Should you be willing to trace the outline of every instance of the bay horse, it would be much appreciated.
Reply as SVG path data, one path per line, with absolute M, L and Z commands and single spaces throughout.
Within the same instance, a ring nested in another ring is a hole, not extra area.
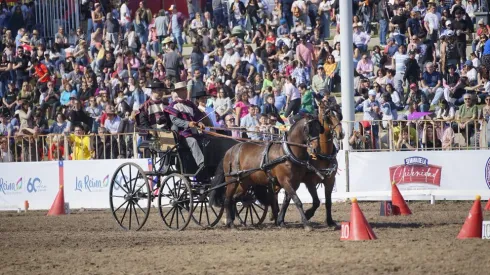
M 335 104 L 328 105 L 324 102 L 320 102 L 318 108 L 319 120 L 325 131 L 320 137 L 320 154 L 316 155 L 317 159 L 309 161 L 314 167 L 323 172 L 324 177 L 323 181 L 316 173 L 307 172 L 302 179 L 306 186 L 313 200 L 312 207 L 305 211 L 305 215 L 308 220 L 312 217 L 320 205 L 320 202 L 317 191 L 317 185 L 321 183 L 324 185 L 326 213 L 325 223 L 329 226 L 336 226 L 331 214 L 332 206 L 332 200 L 331 196 L 335 183 L 335 177 L 337 172 L 337 168 L 336 150 L 333 143 L 334 137 L 340 140 L 344 138 L 344 134 L 341 123 L 342 117 L 339 106 Z M 277 223 L 282 226 L 284 225 L 284 218 L 291 199 L 287 191 L 286 192 L 281 209 L 277 219 Z
M 257 198 L 262 202 L 269 200 L 275 220 L 277 222 L 278 205 L 273 186 L 275 182 L 288 193 L 293 200 L 299 212 L 306 230 L 311 230 L 309 223 L 305 215 L 302 204 L 295 191 L 304 177 L 308 169 L 307 161 L 310 156 L 319 152 L 319 139 L 324 130 L 319 120 L 310 116 L 306 116 L 300 119 L 292 125 L 283 142 L 271 142 L 267 144 L 262 144 L 249 142 L 237 144 L 228 150 L 217 170 L 211 184 L 215 188 L 210 194 L 210 202 L 215 204 L 224 197 L 224 205 L 226 216 L 225 227 L 234 227 L 235 211 L 235 199 L 243 195 L 249 187 L 270 186 L 267 197 Z

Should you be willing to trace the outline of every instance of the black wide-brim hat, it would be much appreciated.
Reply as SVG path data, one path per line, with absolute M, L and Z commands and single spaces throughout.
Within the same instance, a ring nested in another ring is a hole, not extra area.
M 147 86 L 147 88 L 154 90 L 152 89 L 158 89 L 162 90 L 166 88 L 164 84 L 164 83 L 160 82 L 162 81 L 156 80 L 152 80 Z

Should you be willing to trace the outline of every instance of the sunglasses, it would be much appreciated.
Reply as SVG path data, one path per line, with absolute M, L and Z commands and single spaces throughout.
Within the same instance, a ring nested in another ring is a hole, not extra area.
M 465 102 L 467 100 L 470 100 L 470 98 L 464 98 Z

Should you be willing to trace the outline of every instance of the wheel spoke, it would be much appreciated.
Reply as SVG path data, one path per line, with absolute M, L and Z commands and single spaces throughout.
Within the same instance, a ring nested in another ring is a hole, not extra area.
M 177 204 L 176 210 L 177 214 L 176 219 L 176 228 L 179 228 L 179 219 L 180 209 L 178 205 Z
M 132 209 L 133 203 L 131 202 L 128 204 L 130 205 L 130 209 L 129 222 L 129 230 L 131 229 L 132 219 Z
M 129 179 L 130 181 L 128 186 L 129 186 L 128 188 L 129 192 L 133 193 L 132 192 L 131 185 L 132 175 L 131 177 L 132 173 L 132 170 L 130 165 L 129 170 Z M 127 181 L 126 184 L 128 184 Z
M 210 221 L 208 212 L 207 205 L 204 203 L 203 202 L 206 212 L 205 210 L 206 216 L 206 217 L 208 225 L 212 224 L 210 222 Z
M 146 215 L 146 211 L 138 204 L 140 203 L 135 202 L 137 203 L 135 203 L 142 212 Z
M 127 212 L 128 208 L 130 204 L 128 203 L 126 206 L 125 211 L 122 218 L 120 222 L 121 226 L 123 223 L 123 221 Z
M 128 190 L 121 186 L 117 180 L 115 178 L 114 182 L 126 193 L 129 193 Z M 126 185 L 127 187 L 127 182 L 125 179 Z M 123 176 L 124 178 L 124 173 Z
M 253 206 L 250 206 L 249 209 L 250 213 L 251 225 L 254 225 L 254 223 L 252 209 Z
M 112 198 L 126 198 L 123 196 L 111 195 Z
M 113 211 L 113 213 L 117 212 L 122 206 L 128 202 L 129 201 L 126 201 L 122 203 L 118 208 Z
M 264 208 L 258 204 L 254 202 L 253 204 L 259 208 L 263 211 L 265 211 L 265 208 Z
M 203 203 L 201 203 L 200 211 L 199 220 L 199 224 L 201 224 L 202 219 L 203 207 Z
M 136 207 L 134 204 L 132 205 L 135 215 L 136 221 L 139 227 L 140 224 L 136 209 Z
M 171 209 L 173 209 L 170 223 L 170 227 L 172 227 L 174 217 L 177 210 L 175 206 L 174 208 Z
M 218 215 L 214 209 L 215 208 L 211 205 L 210 204 L 210 208 L 213 212 L 216 218 L 218 217 Z
M 246 209 L 245 214 L 244 224 L 246 225 L 248 218 L 248 207 L 243 207 Z

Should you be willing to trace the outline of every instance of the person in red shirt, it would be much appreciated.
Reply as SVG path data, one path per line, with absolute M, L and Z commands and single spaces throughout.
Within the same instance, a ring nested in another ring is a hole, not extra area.
M 41 87 L 38 88 L 44 89 L 47 85 L 47 83 L 51 80 L 50 73 L 48 69 L 44 64 L 40 63 L 38 59 L 35 57 L 31 59 L 31 63 L 35 71 L 36 78 L 37 76 L 38 78 L 37 82 Z

